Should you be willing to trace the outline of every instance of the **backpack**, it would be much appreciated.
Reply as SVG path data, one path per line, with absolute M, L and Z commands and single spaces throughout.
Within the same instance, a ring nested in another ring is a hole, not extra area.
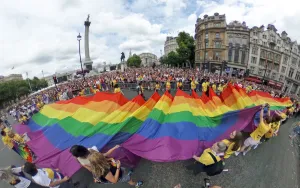
M 222 160 L 218 161 L 217 160 L 215 156 L 210 152 L 208 152 L 213 159 L 214 160 L 214 164 L 208 165 L 205 167 L 205 171 L 208 176 L 214 176 L 219 174 L 223 172 L 224 166 L 225 165 Z

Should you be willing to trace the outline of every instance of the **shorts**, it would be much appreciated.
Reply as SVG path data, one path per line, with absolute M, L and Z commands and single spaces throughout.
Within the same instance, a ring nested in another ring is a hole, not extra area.
M 131 176 L 129 174 L 125 174 L 125 168 L 121 167 L 122 175 L 122 177 L 118 179 L 118 182 L 124 183 L 128 183 L 131 179 Z M 102 184 L 111 184 L 113 183 L 106 181 L 108 182 L 99 182 Z
M 256 145 L 260 143 L 260 141 L 255 140 L 251 137 L 248 137 L 244 142 L 244 146 L 246 146 L 247 147 Z

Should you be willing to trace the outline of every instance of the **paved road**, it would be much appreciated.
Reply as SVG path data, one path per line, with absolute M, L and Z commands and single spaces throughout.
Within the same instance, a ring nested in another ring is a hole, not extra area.
M 233 156 L 226 161 L 226 167 L 230 170 L 210 179 L 212 183 L 220 185 L 225 188 L 294 188 L 298 188 L 300 183 L 299 176 L 299 146 L 297 145 L 292 146 L 288 137 L 288 134 L 292 125 L 297 119 L 289 119 L 281 128 L 278 136 L 259 146 L 257 149 L 250 152 L 245 156 Z M 142 180 L 145 182 L 143 188 L 172 188 L 180 182 L 183 188 L 200 188 L 203 184 L 203 180 L 206 176 L 203 174 L 196 176 L 190 174 L 184 167 L 192 161 L 183 161 L 168 163 L 158 163 L 145 160 L 142 160 L 139 165 L 135 170 L 132 178 Z M 104 185 L 94 184 L 91 175 L 84 169 L 82 169 L 73 176 L 73 181 L 80 181 L 80 188 L 129 188 L 128 184 Z M 12 164 L 21 164 L 22 161 L 18 155 L 6 149 L 0 153 L 0 166 L 6 166 Z M 127 98 L 132 98 L 137 93 L 133 92 L 126 92 Z M 0 182 L 0 187 L 8 187 L 1 183 Z M 146 93 L 146 97 L 150 97 L 151 93 Z

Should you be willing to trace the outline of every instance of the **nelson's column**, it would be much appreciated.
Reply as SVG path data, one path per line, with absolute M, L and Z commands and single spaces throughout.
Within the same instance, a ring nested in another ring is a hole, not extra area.
M 84 40 L 85 44 L 85 58 L 84 65 L 86 69 L 91 70 L 92 70 L 92 66 L 93 62 L 90 57 L 89 48 L 89 27 L 91 23 L 89 20 L 90 16 L 89 14 L 87 18 L 88 19 L 84 22 L 85 28 L 85 36 Z

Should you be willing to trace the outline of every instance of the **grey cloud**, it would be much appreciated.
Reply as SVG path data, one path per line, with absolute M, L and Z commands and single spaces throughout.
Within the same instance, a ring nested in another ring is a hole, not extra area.
M 32 62 L 32 63 L 41 64 L 46 64 L 52 61 L 53 60 L 53 56 L 51 55 L 42 54 L 38 54 L 38 55 L 29 61 L 29 63 Z

